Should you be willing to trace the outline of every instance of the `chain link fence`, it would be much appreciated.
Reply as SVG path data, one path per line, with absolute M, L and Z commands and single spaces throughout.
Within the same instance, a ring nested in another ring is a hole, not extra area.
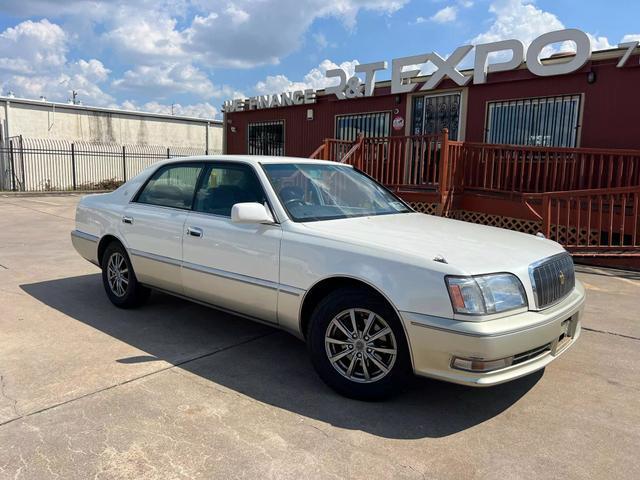
M 164 159 L 208 154 L 204 149 L 184 147 L 170 147 L 143 145 L 122 145 L 106 143 L 73 142 L 61 140 L 38 139 L 18 137 L 13 137 L 0 146 L 0 191 L 16 191 L 31 192 L 109 190 L 114 189 L 149 166 Z

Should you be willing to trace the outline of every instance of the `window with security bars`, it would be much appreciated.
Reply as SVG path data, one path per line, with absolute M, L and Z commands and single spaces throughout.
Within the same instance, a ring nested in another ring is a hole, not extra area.
M 365 137 L 386 137 L 390 135 L 390 112 L 374 112 L 370 113 L 349 115 L 341 115 L 336 117 L 336 138 L 340 140 L 355 141 L 360 134 L 364 134 Z
M 285 156 L 284 121 L 270 121 L 268 122 L 248 123 L 248 155 L 260 155 Z
M 487 122 L 484 142 L 492 144 L 503 144 L 566 147 L 573 147 L 577 145 L 581 96 L 577 95 L 553 97 L 494 102 L 488 103 Z

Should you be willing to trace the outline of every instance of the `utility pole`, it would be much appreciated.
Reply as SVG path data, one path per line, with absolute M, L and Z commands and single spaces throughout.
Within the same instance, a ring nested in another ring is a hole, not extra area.
M 80 102 L 77 98 L 78 92 L 74 90 L 72 90 L 72 96 L 71 100 L 73 105 L 79 105 L 80 103 Z

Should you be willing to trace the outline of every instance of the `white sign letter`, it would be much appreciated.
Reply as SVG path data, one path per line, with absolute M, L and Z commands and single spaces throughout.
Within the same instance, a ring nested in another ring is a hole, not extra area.
M 421 90 L 429 90 L 435 88 L 447 76 L 459 86 L 465 86 L 471 79 L 471 77 L 467 77 L 462 74 L 455 68 L 469 52 L 474 47 L 471 45 L 465 45 L 458 48 L 445 60 L 434 52 L 429 55 L 429 60 L 437 66 L 438 68 L 424 84 Z
M 487 82 L 487 73 L 494 72 L 498 72 L 512 70 L 518 68 L 522 63 L 524 59 L 524 44 L 518 40 L 506 40 L 491 43 L 476 45 L 474 68 L 474 84 L 482 84 Z M 507 61 L 489 64 L 488 59 L 489 53 L 495 52 L 510 51 L 512 52 L 512 58 Z
M 339 77 L 341 82 L 336 86 L 326 87 L 325 92 L 327 94 L 335 94 L 338 99 L 342 99 L 346 98 L 344 92 L 346 85 L 347 80 L 345 72 L 341 69 L 332 69 L 326 71 L 325 76 L 326 78 Z
M 628 60 L 640 43 L 640 42 L 636 41 L 627 42 L 618 44 L 618 48 L 625 48 L 627 49 L 625 53 L 618 63 L 616 68 L 621 68 L 625 65 Z
M 405 83 L 406 80 L 416 76 L 421 72 L 418 70 L 402 71 L 403 67 L 405 66 L 425 63 L 430 57 L 426 54 L 405 57 L 392 60 L 392 75 L 391 92 L 392 94 L 405 93 L 413 91 L 416 85 L 412 85 L 411 83 Z
M 566 74 L 571 73 L 583 67 L 589 60 L 591 56 L 591 44 L 588 36 L 582 31 L 575 29 L 565 29 L 544 34 L 534 40 L 529 47 L 526 56 L 526 61 L 528 69 L 534 74 L 540 76 L 549 76 Z M 576 44 L 576 54 L 567 61 L 560 63 L 546 64 L 542 64 L 539 58 L 542 51 L 547 45 L 558 42 L 564 42 L 571 41 Z
M 307 104 L 311 104 L 316 103 L 316 95 L 314 90 L 312 89 L 305 89 L 304 92 L 304 103 Z
M 382 70 L 386 70 L 387 66 L 387 61 L 380 61 L 382 62 L 377 62 L 365 64 L 360 64 L 355 66 L 355 72 L 361 72 L 365 73 L 365 83 L 364 96 L 372 96 L 374 91 L 376 71 Z

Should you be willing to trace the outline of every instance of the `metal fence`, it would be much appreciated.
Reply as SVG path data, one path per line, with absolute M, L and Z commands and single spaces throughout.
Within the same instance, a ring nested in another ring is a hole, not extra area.
M 169 147 L 142 145 L 123 145 L 103 143 L 73 142 L 61 140 L 36 139 L 17 137 L 13 137 L 0 147 L 0 190 L 36 192 L 41 191 L 106 190 L 114 189 L 149 166 L 164 159 L 195 155 L 205 155 L 205 149 L 182 147 Z

